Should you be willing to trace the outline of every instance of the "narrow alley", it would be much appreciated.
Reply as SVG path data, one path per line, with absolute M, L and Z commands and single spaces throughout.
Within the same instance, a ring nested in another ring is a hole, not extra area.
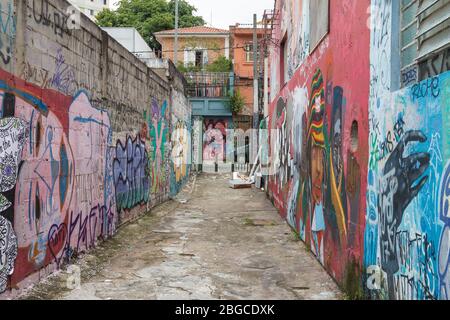
M 254 188 L 235 190 L 228 186 L 230 175 L 202 175 L 192 176 L 188 184 L 176 198 L 157 207 L 149 213 L 119 229 L 116 236 L 102 243 L 98 247 L 74 262 L 80 269 L 81 285 L 71 291 L 68 278 L 74 275 L 67 272 L 67 267 L 22 294 L 21 299 L 61 299 L 65 300 L 92 299 L 207 299 L 289 299 L 340 299 L 345 298 L 332 279 L 280 216 L 262 191 Z M 69 271 L 74 267 L 69 265 Z

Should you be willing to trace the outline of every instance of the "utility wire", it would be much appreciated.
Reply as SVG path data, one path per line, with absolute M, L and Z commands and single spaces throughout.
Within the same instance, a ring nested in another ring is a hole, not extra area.
M 218 50 L 235 49 L 239 49 L 244 48 L 244 49 L 248 47 L 248 45 L 243 45 L 245 46 L 224 47 L 218 48 L 217 47 L 213 48 L 208 48 L 190 49 L 187 48 L 182 51 L 189 51 L 208 50 L 214 51 Z M 155 51 L 150 51 L 146 50 L 148 51 L 134 51 L 131 53 L 146 53 L 153 52 Z M 160 52 L 175 52 L 175 50 L 163 50 L 161 51 L 157 51 Z M 261 40 L 257 42 L 267 42 L 264 40 L 261 41 Z M 249 46 L 253 44 L 249 42 Z M 250 48 L 249 52 L 252 52 Z

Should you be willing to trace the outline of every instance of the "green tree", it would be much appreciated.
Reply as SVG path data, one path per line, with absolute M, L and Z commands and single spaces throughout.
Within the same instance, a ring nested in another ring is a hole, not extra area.
M 175 0 L 120 0 L 119 6 L 115 12 L 109 9 L 104 9 L 98 13 L 96 17 L 98 25 L 104 27 L 134 27 L 143 37 L 150 47 L 155 49 L 159 47 L 153 35 L 156 32 L 175 28 Z M 195 15 L 197 8 L 189 3 L 185 0 L 179 0 L 179 27 L 181 28 L 206 25 L 204 19 L 200 16 Z

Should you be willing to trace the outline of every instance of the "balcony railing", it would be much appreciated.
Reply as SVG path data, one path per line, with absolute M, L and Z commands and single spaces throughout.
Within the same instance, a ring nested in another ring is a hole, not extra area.
M 223 98 L 229 96 L 233 89 L 233 73 L 223 72 L 188 72 L 183 74 L 187 80 L 188 86 L 187 84 L 188 95 L 192 97 L 219 98 Z

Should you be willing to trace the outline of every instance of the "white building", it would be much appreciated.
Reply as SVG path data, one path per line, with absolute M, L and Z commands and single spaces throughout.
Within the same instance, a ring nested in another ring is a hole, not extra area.
M 72 4 L 76 6 L 80 11 L 89 17 L 94 20 L 94 17 L 101 11 L 105 8 L 109 8 L 109 4 L 111 0 L 69 0 Z
M 136 29 L 131 27 L 102 27 L 107 33 L 124 47 L 145 63 L 150 66 L 151 61 L 155 59 L 156 57 L 152 49 L 148 45 Z

